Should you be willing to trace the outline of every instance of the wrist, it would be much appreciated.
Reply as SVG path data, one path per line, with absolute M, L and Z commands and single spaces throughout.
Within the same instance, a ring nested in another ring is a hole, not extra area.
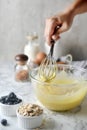
M 77 14 L 76 10 L 74 5 L 72 5 L 68 7 L 63 11 L 68 14 L 69 14 L 74 18 Z

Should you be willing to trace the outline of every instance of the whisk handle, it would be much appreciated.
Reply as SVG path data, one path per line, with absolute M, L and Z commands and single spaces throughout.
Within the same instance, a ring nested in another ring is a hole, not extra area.
M 55 41 L 54 40 L 50 43 L 52 43 L 50 50 L 50 54 L 52 58 L 53 52 Z
M 55 40 L 51 39 L 51 43 L 50 54 L 52 58 L 54 46 L 55 42 Z M 56 27 L 53 34 L 55 34 L 61 26 L 62 25 L 60 25 Z

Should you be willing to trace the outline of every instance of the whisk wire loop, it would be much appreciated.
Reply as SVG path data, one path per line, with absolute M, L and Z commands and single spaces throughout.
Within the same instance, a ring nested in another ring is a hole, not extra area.
M 42 80 L 47 81 L 51 80 L 56 76 L 57 70 L 57 65 L 55 60 L 52 55 L 53 55 L 53 53 L 54 43 L 53 43 L 50 49 L 50 51 L 46 58 L 43 60 L 39 68 L 39 76 Z

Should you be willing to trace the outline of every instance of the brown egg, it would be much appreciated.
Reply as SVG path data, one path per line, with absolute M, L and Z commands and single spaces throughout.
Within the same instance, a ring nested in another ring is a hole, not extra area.
M 39 65 L 39 63 L 38 59 L 35 59 L 33 62 L 34 64 Z
M 39 52 L 36 56 L 36 60 L 35 58 L 34 63 L 38 64 L 39 65 L 40 65 L 42 61 L 47 55 L 43 52 Z
M 63 68 L 60 64 L 67 64 L 65 62 L 59 61 L 56 63 L 59 64 L 58 68 L 58 70 L 63 70 Z
M 60 61 L 58 62 L 56 63 L 58 64 L 67 64 L 64 62 Z

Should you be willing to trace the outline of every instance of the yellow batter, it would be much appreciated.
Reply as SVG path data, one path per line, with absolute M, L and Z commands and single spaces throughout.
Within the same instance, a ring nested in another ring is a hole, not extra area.
M 72 76 L 67 75 L 67 73 L 63 72 L 62 72 L 58 74 L 55 79 L 54 79 L 50 81 L 46 81 L 47 84 L 43 84 L 43 85 L 38 83 L 36 87 L 35 86 L 35 90 L 37 97 L 41 103 L 49 109 L 59 111 L 69 110 L 81 104 L 81 103 L 83 99 L 86 94 L 87 90 L 87 83 L 81 80 L 81 81 L 77 79 Z M 42 80 L 42 78 L 38 80 L 44 81 L 44 76 Z

